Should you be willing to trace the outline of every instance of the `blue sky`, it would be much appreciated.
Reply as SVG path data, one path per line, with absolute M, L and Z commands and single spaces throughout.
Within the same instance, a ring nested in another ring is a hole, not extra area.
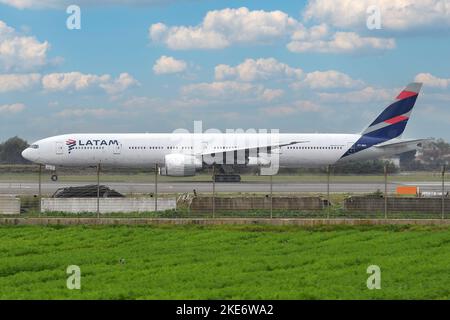
M 368 29 L 366 22 L 371 13 L 365 10 L 374 2 L 366 0 L 252 1 L 208 1 L 102 0 L 93 5 L 91 1 L 77 1 L 81 11 L 81 30 L 69 30 L 66 26 L 66 8 L 72 2 L 49 0 L 0 0 L 0 140 L 16 135 L 32 140 L 52 135 L 74 132 L 171 132 L 178 128 L 193 129 L 193 120 L 203 120 L 203 128 L 234 129 L 278 129 L 282 132 L 359 132 L 386 106 L 405 85 L 414 80 L 424 82 L 423 94 L 419 99 L 404 137 L 441 137 L 450 141 L 450 63 L 450 0 L 377 0 L 382 29 Z

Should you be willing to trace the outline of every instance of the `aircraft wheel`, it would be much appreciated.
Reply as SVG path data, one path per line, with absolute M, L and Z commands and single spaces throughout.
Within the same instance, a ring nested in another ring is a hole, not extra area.
M 55 182 L 56 181 L 58 180 L 58 176 L 55 174 L 54 173 L 51 177 L 51 180 Z

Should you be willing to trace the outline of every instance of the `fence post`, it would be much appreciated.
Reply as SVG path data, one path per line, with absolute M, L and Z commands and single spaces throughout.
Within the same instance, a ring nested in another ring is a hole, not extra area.
M 331 218 L 330 217 L 330 165 L 327 165 L 327 219 Z
M 97 217 L 99 220 L 100 216 L 100 162 L 97 166 Z
M 442 196 L 441 194 L 442 200 L 441 208 L 442 210 L 442 219 L 446 218 L 445 217 L 445 179 L 446 165 L 443 165 L 442 168 Z
M 39 203 L 38 207 L 39 211 L 39 217 L 41 217 L 42 208 L 41 204 L 42 194 L 41 182 L 42 184 L 42 164 L 39 164 L 39 169 L 38 186 L 38 197 Z
M 212 204 L 212 214 L 213 220 L 215 217 L 215 177 L 216 169 L 214 164 L 213 167 L 213 187 Z
M 155 213 L 157 212 L 158 208 L 158 164 L 155 164 L 155 190 L 154 194 L 155 204 Z
M 386 162 L 384 165 L 384 202 L 384 213 L 385 219 L 387 219 L 388 213 L 388 193 L 387 182 L 387 178 L 388 166 Z
M 272 220 L 273 216 L 273 176 L 271 173 L 270 178 L 270 217 Z

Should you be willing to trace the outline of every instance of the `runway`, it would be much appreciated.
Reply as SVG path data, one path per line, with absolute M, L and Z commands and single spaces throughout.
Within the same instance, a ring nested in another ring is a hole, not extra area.
M 158 193 L 180 193 L 191 192 L 195 189 L 197 193 L 211 193 L 213 189 L 213 182 L 160 182 L 158 185 Z M 273 193 L 327 193 L 327 183 L 317 183 L 305 182 L 301 183 L 283 182 L 273 183 Z M 270 184 L 263 182 L 242 182 L 240 183 L 216 183 L 215 188 L 216 192 L 243 193 L 270 193 Z M 330 193 L 370 193 L 379 190 L 384 192 L 384 183 L 377 183 L 342 182 L 330 184 Z M 124 194 L 146 194 L 155 192 L 155 185 L 151 183 L 108 182 L 107 182 L 101 184 Z M 0 182 L 0 195 L 34 195 L 38 194 L 38 184 L 31 182 L 6 182 Z M 440 191 L 441 187 L 440 183 L 434 182 L 416 182 L 400 183 L 390 182 L 388 185 L 388 192 L 395 192 L 397 185 L 414 185 L 419 186 L 421 191 Z M 50 195 L 60 188 L 85 185 L 88 183 L 74 182 L 42 182 L 41 189 L 43 195 Z M 445 190 L 450 191 L 447 185 Z

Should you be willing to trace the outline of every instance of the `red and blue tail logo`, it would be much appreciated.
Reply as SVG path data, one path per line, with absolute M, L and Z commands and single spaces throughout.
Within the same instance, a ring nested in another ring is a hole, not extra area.
M 344 157 L 350 154 L 366 149 L 375 145 L 401 136 L 404 131 L 423 83 L 411 83 L 397 96 L 395 101 L 386 108 L 362 133 L 361 138 L 342 156 Z

